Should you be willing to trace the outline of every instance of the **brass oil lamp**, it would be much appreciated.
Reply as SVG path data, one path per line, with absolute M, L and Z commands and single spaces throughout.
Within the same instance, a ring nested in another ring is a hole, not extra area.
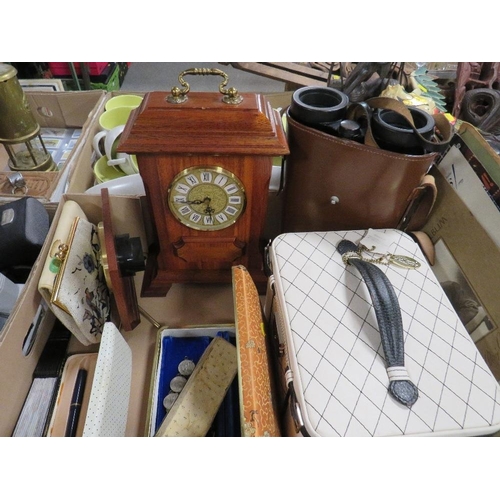
M 17 78 L 17 69 L 8 64 L 0 63 L 0 141 L 4 146 L 10 159 L 8 163 L 9 169 L 15 171 L 48 171 L 55 170 L 56 166 L 51 155 L 47 150 L 40 134 L 40 126 L 33 115 L 25 94 Z

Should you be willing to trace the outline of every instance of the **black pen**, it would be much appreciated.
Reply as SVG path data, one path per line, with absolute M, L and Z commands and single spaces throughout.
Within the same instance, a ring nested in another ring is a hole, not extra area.
M 83 398 L 87 375 L 87 370 L 81 368 L 78 372 L 73 392 L 66 429 L 65 437 L 75 437 L 82 404 Z

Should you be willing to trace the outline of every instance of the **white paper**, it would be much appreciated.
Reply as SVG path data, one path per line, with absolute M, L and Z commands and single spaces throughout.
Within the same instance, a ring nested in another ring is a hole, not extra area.
M 132 354 L 129 346 L 119 331 L 113 323 L 107 322 L 104 326 L 92 388 L 83 434 L 84 437 L 120 437 L 125 435 L 129 404 L 131 386 L 132 364 Z

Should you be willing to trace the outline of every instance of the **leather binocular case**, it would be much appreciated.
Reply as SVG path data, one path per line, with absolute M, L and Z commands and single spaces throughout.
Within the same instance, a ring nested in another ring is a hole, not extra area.
M 422 226 L 432 207 L 436 195 L 433 177 L 426 175 L 438 153 L 411 155 L 385 150 L 329 134 L 299 122 L 287 111 L 287 136 L 290 152 L 285 161 L 285 172 L 283 210 L 283 231 L 288 232 L 345 230 L 359 228 L 395 228 L 405 230 L 416 230 Z M 426 207 L 423 213 L 419 210 L 419 217 L 409 219 L 409 215 L 425 195 Z

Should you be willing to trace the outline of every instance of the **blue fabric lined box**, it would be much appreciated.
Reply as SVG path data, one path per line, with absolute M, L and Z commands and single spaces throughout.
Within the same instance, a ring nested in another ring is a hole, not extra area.
M 157 356 L 153 373 L 152 391 L 148 435 L 153 436 L 159 428 L 166 415 L 166 411 L 163 405 L 163 400 L 170 390 L 170 382 L 178 373 L 178 364 L 185 359 L 191 359 L 196 365 L 203 353 L 215 336 L 220 336 L 235 345 L 234 328 L 215 327 L 182 329 L 164 329 L 159 334 L 157 350 Z M 238 381 L 236 377 L 226 396 L 207 436 L 216 437 L 235 437 L 240 436 L 238 392 Z

